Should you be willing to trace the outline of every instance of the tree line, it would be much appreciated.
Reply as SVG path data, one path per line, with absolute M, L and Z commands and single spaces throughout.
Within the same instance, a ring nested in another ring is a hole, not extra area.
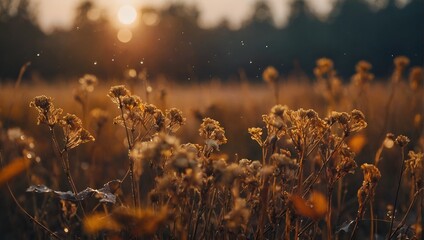
M 361 59 L 370 61 L 377 76 L 387 76 L 391 71 L 393 58 L 398 55 L 407 55 L 414 65 L 423 65 L 424 51 L 424 0 L 411 0 L 406 6 L 398 7 L 395 0 L 389 0 L 385 7 L 377 9 L 361 0 L 343 0 L 337 1 L 333 11 L 325 21 L 315 16 L 303 0 L 293 1 L 288 22 L 283 28 L 276 27 L 269 7 L 265 1 L 257 1 L 250 17 L 243 23 L 241 28 L 233 30 L 224 19 L 217 27 L 205 29 L 199 26 L 199 11 L 195 7 L 178 3 L 170 4 L 167 8 L 159 9 L 147 7 L 140 9 L 142 16 L 151 16 L 132 29 L 132 40 L 125 44 L 117 39 L 117 30 L 108 18 L 90 19 L 90 12 L 97 7 L 90 1 L 82 2 L 78 7 L 72 27 L 68 30 L 57 29 L 47 34 L 42 31 L 35 21 L 37 13 L 29 7 L 28 1 L 20 0 L 18 6 L 14 5 L 14 12 L 9 4 L 12 0 L 4 0 L 0 4 L 0 79 L 15 79 L 23 63 L 31 62 L 31 66 L 26 74 L 37 74 L 46 79 L 77 77 L 87 73 L 95 74 L 102 78 L 122 78 L 128 69 L 147 69 L 150 76 L 163 76 L 174 79 L 209 79 L 217 77 L 224 78 L 239 77 L 241 73 L 249 78 L 260 78 L 263 69 L 272 64 L 282 73 L 301 72 L 310 75 L 316 59 L 320 57 L 328 57 L 334 59 L 339 75 L 347 79 L 354 71 L 354 64 Z

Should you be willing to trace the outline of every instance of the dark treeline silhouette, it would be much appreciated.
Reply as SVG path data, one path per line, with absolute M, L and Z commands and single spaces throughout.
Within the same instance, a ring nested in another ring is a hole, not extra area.
M 263 1 L 258 1 L 255 5 L 250 18 L 244 22 L 240 29 L 231 30 L 226 21 L 211 29 L 203 29 L 198 25 L 199 11 L 194 7 L 178 4 L 172 4 L 163 9 L 146 8 L 140 9 L 142 16 L 150 17 L 149 21 L 142 21 L 132 29 L 133 37 L 129 43 L 121 43 L 116 36 L 118 31 L 107 18 L 101 17 L 94 21 L 89 19 L 89 13 L 95 6 L 89 1 L 80 4 L 71 30 L 56 30 L 48 34 L 43 33 L 34 21 L 36 12 L 29 9 L 28 1 L 20 0 L 18 4 L 11 4 L 14 0 L 2 0 L 0 4 L 0 79 L 15 79 L 20 68 L 26 62 L 33 63 L 26 74 L 36 73 L 48 79 L 80 76 L 85 73 L 92 73 L 104 78 L 122 77 L 126 69 L 136 69 L 147 68 L 151 77 L 161 74 L 174 79 L 207 79 L 217 77 L 226 78 L 239 75 L 242 70 L 249 78 L 259 78 L 265 66 L 272 65 L 286 74 L 292 71 L 301 69 L 310 75 L 316 59 L 320 57 L 328 57 L 334 60 L 339 74 L 347 79 L 354 72 L 354 64 L 361 59 L 369 60 L 374 66 L 373 71 L 379 76 L 386 76 L 391 72 L 393 56 L 404 55 L 409 57 L 413 65 L 422 65 L 424 56 L 424 0 L 413 0 L 402 8 L 397 7 L 394 0 L 389 0 L 386 6 L 378 10 L 361 0 L 351 0 L 337 1 L 335 8 L 326 21 L 319 20 L 310 10 L 303 0 L 293 1 L 289 22 L 283 29 L 275 27 L 269 6 Z

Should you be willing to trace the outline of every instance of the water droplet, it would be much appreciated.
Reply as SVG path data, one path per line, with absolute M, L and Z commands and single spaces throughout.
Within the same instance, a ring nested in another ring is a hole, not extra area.
M 264 47 L 268 48 L 270 46 L 267 45 Z
M 82 162 L 81 165 L 81 169 L 84 170 L 88 170 L 89 168 L 89 164 L 86 162 Z
M 96 61 L 92 64 L 97 65 L 97 61 Z
M 254 62 L 251 60 L 248 62 L 251 64 Z

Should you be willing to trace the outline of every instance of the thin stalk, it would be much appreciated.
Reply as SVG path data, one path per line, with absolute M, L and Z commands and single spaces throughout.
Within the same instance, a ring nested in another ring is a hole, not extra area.
M 407 210 L 407 211 L 399 224 L 393 232 L 394 233 L 390 234 L 388 239 L 390 239 L 395 236 L 395 235 L 404 225 L 406 221 L 406 219 L 411 210 L 413 206 L 413 205 L 421 192 L 424 191 L 424 188 L 420 188 L 414 195 L 414 197 L 409 206 Z
M 13 200 L 18 207 L 27 217 L 31 219 L 31 221 L 40 227 L 53 237 L 57 239 L 61 239 L 60 237 L 47 227 L 29 214 L 20 204 L 12 191 L 8 182 L 6 182 L 7 189 Z M 3 168 L 3 160 L 1 152 L 0 153 L 0 167 Z
M 6 183 L 8 190 L 13 200 L 20 210 L 37 225 L 40 227 L 51 236 L 57 239 L 61 239 L 58 235 L 51 230 L 36 219 L 29 214 L 19 203 L 12 191 L 8 183 Z
M 384 120 L 383 125 L 383 127 L 380 134 L 380 139 L 383 135 L 385 131 L 386 133 L 389 123 L 389 117 L 392 103 L 395 95 L 397 83 L 392 83 L 391 86 L 388 100 L 387 101 L 385 108 L 385 114 L 383 120 Z
M 316 175 L 315 176 L 315 177 L 311 182 L 306 189 L 303 194 L 303 197 L 307 194 L 312 187 L 318 179 L 323 170 L 331 158 L 335 153 L 341 145 L 346 137 L 345 134 L 340 141 L 336 146 L 334 150 L 325 160 L 323 164 Z
M 402 146 L 401 151 L 402 158 L 402 162 L 399 176 L 397 188 L 396 192 L 395 199 L 393 206 L 393 210 L 392 214 L 391 219 L 389 230 L 388 239 L 390 239 L 390 237 L 392 234 L 392 229 L 394 221 L 396 210 L 398 199 L 399 192 L 401 184 L 403 174 L 404 170 L 404 146 Z
M 375 235 L 374 218 L 374 212 L 373 203 L 371 202 L 369 203 L 370 211 L 370 240 L 374 240 L 376 238 L 374 237 Z
M 273 81 L 274 95 L 276 104 L 279 104 L 279 89 L 278 78 L 274 83 Z
M 332 201 L 333 187 L 331 183 L 330 186 L 328 188 L 327 211 L 327 216 L 326 220 L 327 228 L 327 238 L 328 240 L 332 240 L 332 226 L 331 222 L 332 214 Z
M 57 139 L 54 129 L 54 126 L 50 126 L 50 131 L 53 142 L 53 144 L 61 160 L 63 168 L 69 184 L 70 184 L 72 191 L 73 192 L 78 203 L 82 211 L 84 217 L 86 216 L 85 211 L 81 201 L 79 201 L 78 196 L 78 191 L 75 184 L 70 171 L 70 164 L 69 162 L 67 149 L 65 148 L 61 150 L 59 145 Z
M 356 231 L 358 226 L 359 221 L 362 217 L 365 210 L 365 205 L 368 200 L 370 200 L 371 203 L 372 201 L 372 199 L 370 199 L 370 194 L 368 194 L 365 199 L 364 204 L 364 206 L 360 207 L 358 211 L 357 215 L 355 219 L 355 222 L 354 227 L 351 234 L 350 239 L 351 240 L 353 240 L 354 239 L 356 235 Z
M 129 175 L 131 183 L 132 197 L 134 208 L 137 208 L 137 198 L 135 182 L 134 175 L 134 161 L 130 156 L 129 159 Z M 125 130 L 128 146 L 128 150 L 131 151 L 133 147 L 132 144 L 130 137 L 129 130 L 125 120 L 124 117 L 123 105 L 120 98 L 118 96 L 118 99 L 119 107 Z
M 315 223 L 315 221 L 311 221 L 311 222 L 306 225 L 306 226 L 302 228 L 297 236 L 299 239 L 303 234 L 304 233 Z

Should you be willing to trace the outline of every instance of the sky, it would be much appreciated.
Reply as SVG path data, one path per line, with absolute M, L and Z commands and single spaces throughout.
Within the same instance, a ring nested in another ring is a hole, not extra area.
M 137 8 L 145 6 L 164 7 L 173 2 L 183 2 L 197 6 L 200 12 L 200 24 L 205 27 L 212 27 L 218 24 L 224 18 L 228 20 L 231 27 L 236 28 L 240 26 L 243 21 L 248 17 L 252 10 L 252 7 L 256 0 L 168 0 L 92 0 L 100 9 L 105 11 L 112 20 L 116 20 L 119 7 L 127 4 L 132 5 Z M 39 22 L 42 29 L 48 32 L 55 28 L 66 28 L 71 26 L 74 16 L 76 7 L 82 0 L 30 0 L 37 13 Z M 283 26 L 287 19 L 289 14 L 288 7 L 293 0 L 265 0 L 271 7 L 276 25 Z M 311 7 L 317 12 L 324 15 L 331 11 L 334 0 L 307 0 Z

